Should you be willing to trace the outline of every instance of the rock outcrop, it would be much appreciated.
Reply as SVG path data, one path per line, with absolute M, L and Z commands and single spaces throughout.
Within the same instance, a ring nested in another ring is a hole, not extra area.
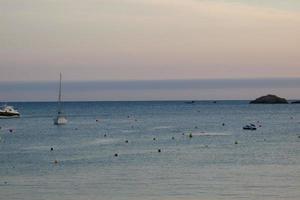
M 263 96 L 256 99 L 255 100 L 250 102 L 250 104 L 288 104 L 288 102 L 285 98 L 277 97 L 279 96 L 268 94 L 270 95 Z
M 300 104 L 300 101 L 293 101 L 292 104 Z

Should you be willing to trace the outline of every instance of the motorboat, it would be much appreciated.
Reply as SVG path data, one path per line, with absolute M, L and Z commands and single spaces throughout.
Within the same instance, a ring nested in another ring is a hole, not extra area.
M 257 130 L 257 128 L 255 124 L 250 124 L 245 126 L 242 128 L 245 130 Z
M 20 114 L 17 110 L 13 108 L 13 106 L 4 105 L 0 110 L 0 117 L 19 117 L 20 115 Z
M 62 100 L 61 89 L 62 75 L 60 74 L 59 92 L 58 99 L 58 104 L 57 115 L 54 119 L 54 125 L 62 125 L 67 124 L 68 121 L 62 112 Z

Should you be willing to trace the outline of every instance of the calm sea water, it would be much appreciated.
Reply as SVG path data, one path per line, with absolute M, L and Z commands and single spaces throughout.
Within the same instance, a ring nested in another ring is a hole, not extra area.
M 64 126 L 53 126 L 53 118 L 56 108 L 56 103 L 11 103 L 23 114 L 20 119 L 0 119 L 0 199 L 57 200 L 84 200 L 88 199 L 119 200 L 133 199 L 158 200 L 189 199 L 193 200 L 246 199 L 300 199 L 300 105 L 250 105 L 245 101 L 220 101 L 215 104 L 208 102 L 197 102 L 193 105 L 182 102 L 73 102 L 63 104 L 70 123 Z M 242 126 L 249 123 L 255 123 L 262 126 L 256 131 L 243 131 Z M 193 137 L 188 137 L 191 132 Z M 9 129 L 14 130 L 10 134 Z M 57 160 L 58 164 L 53 163 Z

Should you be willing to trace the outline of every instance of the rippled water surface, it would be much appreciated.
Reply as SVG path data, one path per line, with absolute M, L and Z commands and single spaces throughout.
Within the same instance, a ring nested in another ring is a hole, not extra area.
M 69 120 L 67 126 L 53 126 L 53 118 L 56 108 L 56 103 L 12 103 L 23 115 L 18 119 L 0 119 L 0 199 L 61 200 L 93 199 L 116 200 L 130 199 L 157 200 L 189 199 L 193 200 L 242 199 L 291 199 L 296 200 L 300 199 L 300 105 L 250 105 L 243 101 L 220 101 L 215 104 L 211 102 L 197 102 L 193 105 L 182 102 L 73 102 L 63 104 Z M 257 131 L 243 131 L 242 126 L 252 122 L 260 126 Z

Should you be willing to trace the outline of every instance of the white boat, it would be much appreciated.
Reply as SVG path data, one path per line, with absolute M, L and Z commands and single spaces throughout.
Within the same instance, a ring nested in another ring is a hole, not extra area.
M 62 101 L 61 88 L 62 76 L 60 72 L 60 80 L 59 89 L 58 104 L 57 116 L 54 119 L 54 124 L 57 125 L 63 125 L 68 123 L 66 122 L 68 122 L 66 118 L 62 112 L 62 103 L 61 99 Z
M 17 110 L 13 108 L 13 106 L 4 105 L 0 110 L 0 117 L 19 117 L 20 115 L 20 114 Z

